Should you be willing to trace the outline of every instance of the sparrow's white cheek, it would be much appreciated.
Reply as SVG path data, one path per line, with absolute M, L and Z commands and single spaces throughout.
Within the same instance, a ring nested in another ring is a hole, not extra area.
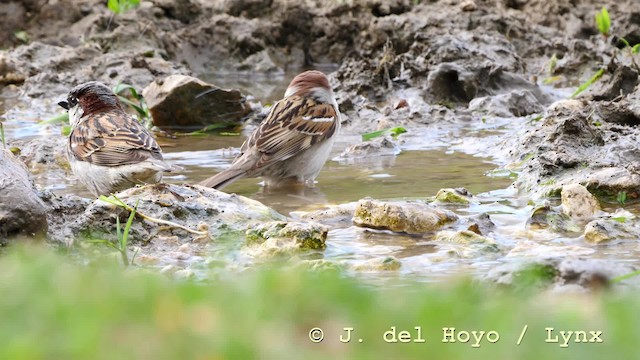
M 297 93 L 298 91 L 299 90 L 297 86 L 293 86 L 295 87 L 288 87 L 286 91 L 284 96 L 285 98 L 293 95 Z
M 318 101 L 323 103 L 332 104 L 336 102 L 335 100 L 332 92 L 323 88 L 315 87 L 311 92 L 311 96 Z
M 69 119 L 71 127 L 74 128 L 77 126 L 84 113 L 80 105 L 75 106 L 69 110 Z

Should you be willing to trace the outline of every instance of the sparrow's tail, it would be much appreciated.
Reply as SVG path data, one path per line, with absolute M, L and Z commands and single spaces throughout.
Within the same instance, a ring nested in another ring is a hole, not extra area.
M 220 189 L 245 176 L 246 172 L 245 170 L 234 168 L 229 168 L 197 184 L 199 185 L 209 187 L 217 189 Z

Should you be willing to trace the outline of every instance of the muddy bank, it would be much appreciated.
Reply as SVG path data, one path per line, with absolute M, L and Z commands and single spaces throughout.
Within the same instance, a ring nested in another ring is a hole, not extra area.
M 540 121 L 520 133 L 518 137 L 507 141 L 506 149 L 517 159 L 522 162 L 522 171 L 516 183 L 519 187 L 537 197 L 558 194 L 563 185 L 574 183 L 581 183 L 595 193 L 611 198 L 621 191 L 633 193 L 640 187 L 640 177 L 637 172 L 638 166 L 638 145 L 640 117 L 638 75 L 636 71 L 630 70 L 627 79 L 633 85 L 626 91 L 618 91 L 620 95 L 611 100 L 596 100 L 598 94 L 588 95 L 581 99 L 560 101 L 551 106 Z M 600 81 L 606 84 L 608 77 Z

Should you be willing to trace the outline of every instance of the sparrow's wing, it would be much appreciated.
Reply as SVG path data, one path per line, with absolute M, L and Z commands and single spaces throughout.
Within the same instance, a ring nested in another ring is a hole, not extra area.
M 152 159 L 162 160 L 161 149 L 147 129 L 124 113 L 115 111 L 94 115 L 90 115 L 73 130 L 70 136 L 70 151 L 77 159 L 104 166 L 115 166 L 131 164 L 135 164 L 151 158 Z
M 276 103 L 264 121 L 240 149 L 242 153 L 253 147 L 262 155 L 253 168 L 260 168 L 279 161 L 285 160 L 309 148 L 315 144 L 330 138 L 335 133 L 339 120 L 339 116 L 332 104 L 320 103 L 310 98 L 295 96 L 290 96 Z

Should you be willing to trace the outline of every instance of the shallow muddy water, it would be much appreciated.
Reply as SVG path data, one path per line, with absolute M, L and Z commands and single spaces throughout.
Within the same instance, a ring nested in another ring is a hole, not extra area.
M 317 187 L 301 189 L 299 193 L 272 192 L 264 191 L 260 184 L 260 179 L 243 179 L 225 188 L 226 192 L 233 192 L 256 199 L 285 214 L 291 211 L 314 209 L 326 204 L 336 204 L 355 201 L 368 196 L 379 199 L 406 198 L 423 198 L 435 195 L 439 189 L 447 187 L 465 187 L 473 193 L 483 192 L 504 187 L 510 185 L 510 180 L 505 178 L 492 178 L 485 175 L 496 167 L 485 159 L 459 153 L 450 153 L 435 151 L 407 151 L 395 156 L 382 156 L 371 159 L 364 159 L 351 163 L 329 160 L 317 180 Z M 223 150 L 205 150 L 219 148 L 238 147 L 244 139 L 237 137 L 209 137 L 201 139 L 178 139 L 169 146 L 165 146 L 166 159 L 185 168 L 183 173 L 166 180 L 172 182 L 199 182 L 228 166 L 237 152 L 231 149 Z M 341 149 L 335 149 L 334 156 L 339 153 Z

